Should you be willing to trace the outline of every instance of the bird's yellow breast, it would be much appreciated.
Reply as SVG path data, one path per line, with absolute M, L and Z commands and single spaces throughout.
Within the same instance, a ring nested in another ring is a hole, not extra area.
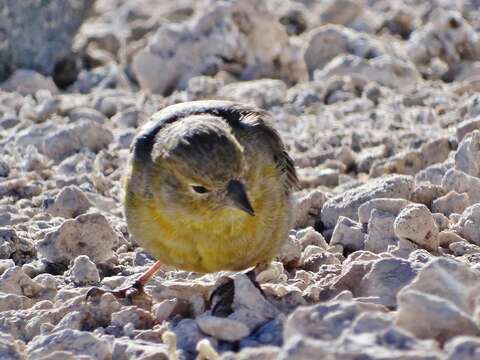
M 187 213 L 176 213 L 164 203 L 143 197 L 134 191 L 129 191 L 128 178 L 125 204 L 128 227 L 138 243 L 149 251 L 159 260 L 165 264 L 189 271 L 204 272 L 214 272 L 222 270 L 241 270 L 257 264 L 271 261 L 278 251 L 286 237 L 290 226 L 290 209 L 288 197 L 283 190 L 282 184 L 273 166 L 264 166 L 253 175 L 249 194 L 256 216 L 251 216 L 237 209 L 227 207 L 204 212 L 204 216 L 191 216 Z M 191 208 L 191 214 L 197 214 L 198 209 Z

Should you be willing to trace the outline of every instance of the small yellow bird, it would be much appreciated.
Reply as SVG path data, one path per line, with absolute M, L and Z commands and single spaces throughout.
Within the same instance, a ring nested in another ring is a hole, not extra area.
M 278 134 L 266 121 L 270 116 L 267 112 L 244 105 L 225 101 L 195 101 L 170 106 L 153 115 L 134 140 L 125 179 L 126 183 L 125 212 L 129 230 L 137 242 L 158 259 L 154 266 L 138 279 L 133 286 L 140 289 L 162 264 L 185 270 L 206 273 L 228 270 L 239 271 L 254 266 L 265 266 L 275 257 L 283 243 L 292 224 L 292 211 L 290 195 L 293 189 L 299 186 L 294 166 Z M 126 288 L 116 293 L 124 294 Z

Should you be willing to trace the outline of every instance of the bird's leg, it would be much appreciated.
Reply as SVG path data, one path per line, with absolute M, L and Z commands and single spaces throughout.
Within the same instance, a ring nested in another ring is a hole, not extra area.
M 139 293 L 144 293 L 144 287 L 147 282 L 158 272 L 162 264 L 160 261 L 156 261 L 151 267 L 131 284 L 114 290 L 107 290 L 95 287 L 89 290 L 86 295 L 87 301 L 90 297 L 105 293 L 109 293 L 113 294 L 116 298 L 125 298 L 136 292 Z
M 209 301 L 212 308 L 211 311 L 212 315 L 221 317 L 225 317 L 233 312 L 232 306 L 235 292 L 234 283 L 233 279 L 226 277 L 220 278 L 220 282 L 217 286 L 213 291 L 210 297 Z M 269 265 L 259 264 L 255 267 L 244 274 L 249 278 L 252 283 L 261 293 L 265 298 L 265 294 L 256 280 L 256 276 Z

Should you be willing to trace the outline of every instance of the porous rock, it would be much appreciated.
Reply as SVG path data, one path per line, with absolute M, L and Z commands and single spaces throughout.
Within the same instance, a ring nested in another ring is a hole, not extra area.
M 46 234 L 44 239 L 37 243 L 39 253 L 51 262 L 67 262 L 75 258 L 80 255 L 87 255 L 90 259 L 96 263 L 108 260 L 112 255 L 112 248 L 117 236 L 109 223 L 104 216 L 99 213 L 89 213 L 78 216 L 74 219 L 67 220 L 57 229 Z
M 53 216 L 58 216 L 66 218 L 73 218 L 84 213 L 88 210 L 91 205 L 91 203 L 83 192 L 76 186 L 72 185 L 66 187 L 61 190 L 52 202 L 48 199 L 44 202 L 44 206 L 47 212 Z
M 395 234 L 398 238 L 410 241 L 429 250 L 436 250 L 439 244 L 438 239 L 438 228 L 432 215 L 426 206 L 422 204 L 411 204 L 406 207 L 400 212 L 395 220 L 394 229 Z
M 412 177 L 403 175 L 392 175 L 382 178 L 380 178 L 336 196 L 326 201 L 322 208 L 321 217 L 323 224 L 327 227 L 334 227 L 339 217 L 344 216 L 356 221 L 358 220 L 358 208 L 364 203 L 371 199 L 385 197 L 393 198 L 408 199 L 413 189 L 413 181 Z

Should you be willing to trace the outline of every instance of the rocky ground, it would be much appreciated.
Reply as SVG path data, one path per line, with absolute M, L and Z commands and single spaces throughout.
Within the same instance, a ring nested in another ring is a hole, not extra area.
M 480 358 L 480 5 L 478 1 L 297 0 L 197 1 L 112 0 L 51 2 L 30 1 L 1 3 L 0 92 L 0 359 L 9 359 L 311 359 L 377 359 L 472 360 Z M 166 105 L 184 101 L 209 98 L 230 99 L 253 104 L 269 110 L 297 166 L 303 190 L 296 194 L 295 226 L 275 262 L 258 277 L 267 300 L 245 275 L 235 274 L 234 313 L 222 318 L 209 314 L 208 296 L 222 274 L 201 275 L 164 268 L 146 289 L 150 296 L 120 301 L 108 293 L 85 302 L 85 294 L 92 285 L 113 289 L 141 274 L 155 260 L 130 237 L 122 212 L 121 179 L 132 137 L 149 116 Z

